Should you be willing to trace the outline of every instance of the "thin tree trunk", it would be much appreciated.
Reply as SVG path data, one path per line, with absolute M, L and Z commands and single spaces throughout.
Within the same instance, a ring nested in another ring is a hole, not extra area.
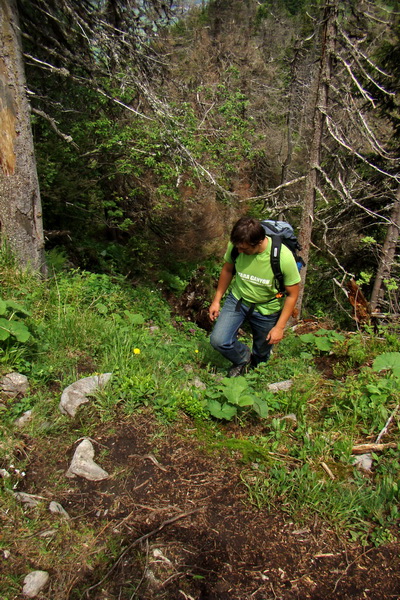
M 391 216 L 391 223 L 388 228 L 384 244 L 382 250 L 372 292 L 371 297 L 370 304 L 372 312 L 376 311 L 378 306 L 384 295 L 384 291 L 383 287 L 384 281 L 389 279 L 391 274 L 391 268 L 395 259 L 396 253 L 396 247 L 399 239 L 400 225 L 400 186 L 398 187 L 396 197 Z
M 287 182 L 289 169 L 293 156 L 293 150 L 294 144 L 293 139 L 296 108 L 295 104 L 296 80 L 296 76 L 297 64 L 301 49 L 301 42 L 296 42 L 294 49 L 294 56 L 291 63 L 291 79 L 288 92 L 289 96 L 289 102 L 288 111 L 286 119 L 286 156 L 281 169 L 281 179 L 280 183 L 281 185 Z M 283 203 L 286 189 L 282 188 L 279 194 L 279 201 Z
M 327 0 L 325 4 L 321 40 L 321 58 L 316 83 L 312 136 L 309 153 L 308 171 L 305 184 L 304 198 L 299 235 L 299 241 L 302 247 L 301 255 L 307 265 L 301 271 L 301 288 L 296 307 L 300 315 L 302 305 L 313 226 L 318 170 L 320 163 L 322 140 L 325 116 L 327 110 L 329 85 L 331 78 L 331 61 L 336 39 L 336 20 L 339 0 Z
M 6 241 L 22 266 L 45 272 L 44 244 L 41 203 L 34 152 L 30 118 L 30 109 L 26 92 L 26 85 L 17 10 L 15 0 L 0 0 L 0 181 L 0 234 L 2 241 Z

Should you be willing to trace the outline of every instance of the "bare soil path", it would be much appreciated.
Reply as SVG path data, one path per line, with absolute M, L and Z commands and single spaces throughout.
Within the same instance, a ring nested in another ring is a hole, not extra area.
M 337 600 L 391 600 L 400 598 L 400 545 L 393 543 L 378 548 L 358 546 L 340 538 L 316 518 L 311 525 L 299 525 L 287 516 L 278 502 L 270 509 L 251 506 L 241 478 L 243 467 L 238 457 L 212 452 L 194 437 L 190 421 L 173 428 L 162 428 L 150 414 L 142 413 L 127 421 L 99 426 L 95 441 L 105 452 L 100 464 L 112 475 L 108 480 L 94 483 L 78 478 L 65 485 L 64 497 L 56 497 L 73 519 L 84 519 L 102 535 L 114 536 L 118 549 L 101 567 L 91 570 L 77 564 L 72 586 L 61 595 L 74 600 L 80 597 L 95 600 Z M 27 492 L 51 496 L 54 479 L 51 483 L 45 463 L 46 452 L 36 452 L 30 447 L 31 462 L 25 488 Z M 70 456 L 61 455 L 57 458 L 60 480 L 67 467 Z M 49 451 L 54 451 L 54 441 L 48 440 Z M 51 577 L 62 580 L 56 572 Z

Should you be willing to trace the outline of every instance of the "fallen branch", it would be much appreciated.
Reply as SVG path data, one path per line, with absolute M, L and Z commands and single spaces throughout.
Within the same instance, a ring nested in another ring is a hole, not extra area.
M 335 480 L 335 476 L 334 475 L 328 466 L 325 462 L 322 462 L 320 463 L 322 467 L 328 475 L 329 476 L 331 480 Z
M 112 566 L 102 579 L 93 585 L 86 589 L 80 597 L 81 599 L 91 591 L 95 589 L 104 583 L 116 568 L 122 560 L 130 551 L 134 547 L 144 541 L 157 534 L 168 525 L 169 525 L 179 520 L 187 517 L 195 513 L 199 512 L 202 508 L 198 508 L 188 512 L 182 513 L 164 521 L 155 529 L 135 540 L 125 548 L 125 549 L 119 556 Z
M 396 414 L 398 410 L 400 405 L 398 404 L 393 411 L 387 421 L 385 425 L 381 431 L 376 439 L 375 443 L 380 443 L 381 438 L 387 433 L 388 429 L 389 426 L 391 422 Z
M 397 448 L 397 443 L 367 443 L 353 446 L 352 450 L 352 454 L 362 454 L 372 452 L 380 452 L 386 449 L 391 448 Z

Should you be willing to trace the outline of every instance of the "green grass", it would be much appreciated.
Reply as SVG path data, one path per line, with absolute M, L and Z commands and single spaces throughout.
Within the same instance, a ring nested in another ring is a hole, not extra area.
M 256 506 L 282 509 L 299 521 L 309 521 L 317 514 L 330 527 L 353 540 L 378 544 L 392 540 L 399 520 L 398 512 L 400 471 L 397 447 L 374 456 L 374 470 L 366 475 L 352 466 L 351 448 L 354 444 L 375 440 L 399 402 L 399 380 L 390 369 L 379 372 L 372 369 L 374 358 L 384 352 L 399 352 L 398 336 L 387 330 L 344 335 L 337 339 L 329 338 L 329 351 L 337 360 L 339 381 L 323 378 L 314 365 L 315 356 L 323 356 L 325 344 L 304 345 L 297 335 L 290 332 L 275 350 L 268 364 L 245 377 L 243 385 L 224 379 L 227 363 L 210 346 L 206 333 L 195 326 L 173 316 L 155 284 L 132 287 L 124 279 L 74 270 L 57 273 L 45 282 L 15 268 L 12 262 L 2 261 L 0 280 L 3 298 L 22 303 L 31 315 L 23 319 L 31 334 L 29 341 L 7 340 L 0 345 L 0 375 L 15 370 L 28 375 L 31 387 L 26 397 L 1 403 L 0 448 L 0 467 L 7 468 L 12 459 L 21 470 L 28 459 L 24 449 L 24 439 L 44 442 L 44 449 L 62 439 L 64 447 L 71 447 L 77 438 L 94 435 L 100 425 L 112 428 L 114 419 L 129 418 L 144 407 L 152 409 L 165 426 L 172 427 L 183 418 L 191 423 L 191 435 L 201 439 L 210 452 L 227 452 L 236 458 L 243 471 L 242 480 L 248 492 L 249 501 Z M 79 378 L 101 372 L 113 372 L 111 383 L 96 395 L 91 405 L 70 424 L 59 414 L 58 404 L 61 390 Z M 11 478 L 1 480 L 0 496 L 15 523 L 19 523 L 19 551 L 26 550 L 27 562 L 47 566 L 46 542 L 36 546 L 25 541 L 31 533 L 51 525 L 44 509 L 30 522 L 5 491 L 17 482 L 13 473 Z M 69 530 L 65 524 L 59 524 L 63 529 L 62 544 L 67 572 L 85 544 L 88 569 L 94 555 L 103 551 L 94 531 L 81 525 Z M 221 421 L 210 415 L 210 401 L 235 407 L 235 415 Z M 22 432 L 13 426 L 15 419 L 29 409 L 33 409 L 33 420 Z M 399 444 L 399 411 L 383 441 Z M 268 391 L 268 383 L 293 379 L 291 390 L 273 394 Z M 54 475 L 54 490 L 63 485 L 59 476 Z M 322 467 L 324 462 L 334 475 L 333 481 Z M 11 529 L 5 533 L 10 544 L 15 532 Z M 263 418 L 255 410 L 255 405 L 264 407 Z M 296 420 L 284 419 L 289 413 L 294 413 Z M 194 384 L 196 378 L 204 384 L 205 389 Z M 9 589 L 16 585 L 9 577 Z

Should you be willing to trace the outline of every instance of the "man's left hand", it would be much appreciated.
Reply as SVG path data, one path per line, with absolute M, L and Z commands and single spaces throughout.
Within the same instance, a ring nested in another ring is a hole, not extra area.
M 284 328 L 278 326 L 274 326 L 270 331 L 267 336 L 266 339 L 269 343 L 270 344 L 275 344 L 279 343 L 282 339 L 284 335 Z

